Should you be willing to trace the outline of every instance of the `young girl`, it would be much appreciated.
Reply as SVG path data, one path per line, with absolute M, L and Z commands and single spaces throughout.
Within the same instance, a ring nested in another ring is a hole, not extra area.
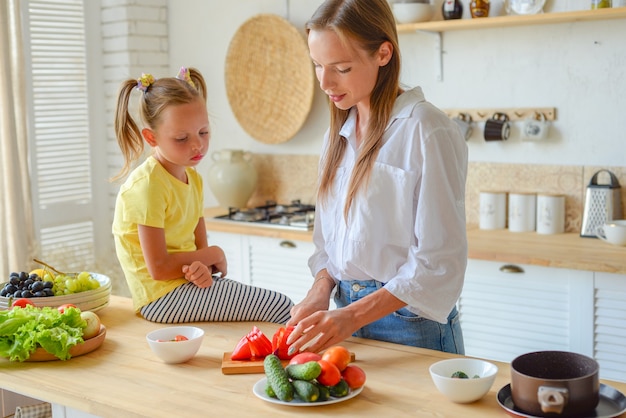
M 297 325 L 287 341 L 295 351 L 313 341 L 306 350 L 317 351 L 337 343 L 352 335 L 462 354 L 464 347 L 456 304 L 462 288 L 467 258 L 464 196 L 467 167 L 467 147 L 458 127 L 442 112 L 426 101 L 419 86 L 406 91 L 399 86 L 400 60 L 395 21 L 387 0 L 325 0 L 306 25 L 309 48 L 320 87 L 330 100 L 330 128 L 326 135 L 322 154 L 314 231 L 315 252 L 308 262 L 315 280 L 305 299 L 293 308 L 289 325 Z M 330 293 L 334 289 L 337 309 L 328 311 Z
M 177 323 L 201 321 L 262 321 L 285 323 L 288 319 L 292 301 L 284 295 L 270 290 L 249 286 L 227 278 L 227 261 L 221 247 L 208 245 L 203 212 L 203 195 L 202 180 L 195 168 L 207 153 L 210 135 L 205 81 L 198 70 L 182 68 L 177 76 L 157 79 L 147 73 L 137 80 L 127 80 L 122 84 L 118 99 L 115 123 L 117 139 L 125 159 L 125 164 L 117 179 L 130 174 L 120 189 L 117 199 L 112 230 L 114 235 L 117 255 L 130 289 L 135 311 L 149 321 L 164 323 Z M 132 91 L 141 93 L 139 113 L 143 127 L 141 131 L 129 113 L 128 104 Z M 152 149 L 152 155 L 131 171 L 132 164 L 142 156 L 144 140 Z M 215 277 L 220 272 L 221 278 Z

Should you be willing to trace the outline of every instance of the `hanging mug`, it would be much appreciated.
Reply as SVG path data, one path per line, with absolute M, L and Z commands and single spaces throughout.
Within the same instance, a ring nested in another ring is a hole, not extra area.
M 466 141 L 471 137 L 473 131 L 472 124 L 472 116 L 467 113 L 461 113 L 453 118 L 454 122 L 458 125 L 461 130 L 461 132 Z
M 487 120 L 485 124 L 484 135 L 484 139 L 487 141 L 500 141 L 507 140 L 510 134 L 510 124 L 508 115 L 501 113 L 497 112 L 491 118 Z
M 547 136 L 547 132 L 549 128 L 549 121 L 547 121 L 544 114 L 536 112 L 534 116 L 526 120 L 523 127 L 523 140 L 536 141 L 543 140 Z

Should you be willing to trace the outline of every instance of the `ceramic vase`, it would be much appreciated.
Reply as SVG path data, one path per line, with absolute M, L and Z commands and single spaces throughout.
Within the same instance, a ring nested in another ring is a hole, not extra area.
M 207 180 L 210 188 L 218 201 L 219 205 L 224 208 L 246 208 L 248 201 L 256 188 L 258 177 L 257 173 L 254 167 L 251 163 L 251 153 L 240 150 L 226 150 L 215 151 L 211 156 L 214 162 L 209 170 Z

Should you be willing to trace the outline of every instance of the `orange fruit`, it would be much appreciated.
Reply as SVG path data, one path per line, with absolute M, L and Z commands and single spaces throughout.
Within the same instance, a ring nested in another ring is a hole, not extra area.
M 332 346 L 325 351 L 322 355 L 322 359 L 327 361 L 333 364 L 342 372 L 351 361 L 351 354 L 349 350 L 342 346 Z

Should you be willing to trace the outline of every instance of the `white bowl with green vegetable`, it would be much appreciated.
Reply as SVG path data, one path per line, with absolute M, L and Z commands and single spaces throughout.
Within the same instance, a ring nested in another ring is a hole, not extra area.
M 432 380 L 439 391 L 444 394 L 447 398 L 456 403 L 469 403 L 477 401 L 487 394 L 494 383 L 498 370 L 496 365 L 484 360 L 469 358 L 454 358 L 440 361 L 431 365 L 429 369 Z

